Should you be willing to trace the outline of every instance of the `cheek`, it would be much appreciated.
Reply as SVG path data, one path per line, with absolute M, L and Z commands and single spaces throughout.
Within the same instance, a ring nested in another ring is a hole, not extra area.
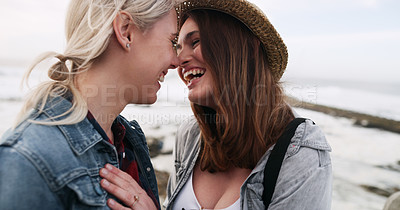
M 204 61 L 201 50 L 201 45 L 199 46 L 193 50 L 193 53 L 197 59 L 198 60 L 201 62 L 205 62 Z
M 205 87 L 206 86 L 210 88 L 208 89 L 212 89 L 212 87 L 216 86 L 214 85 L 214 81 L 211 73 L 210 72 L 206 72 L 203 79 Z
M 163 68 L 169 68 L 172 64 L 177 65 L 177 63 L 172 62 L 178 59 L 176 53 L 172 47 L 173 46 L 166 46 L 168 47 L 164 48 L 164 53 L 161 55 L 164 56 L 159 59 L 161 59 L 160 62 L 162 62 L 166 67 Z M 155 61 L 153 60 L 153 62 L 157 62 Z

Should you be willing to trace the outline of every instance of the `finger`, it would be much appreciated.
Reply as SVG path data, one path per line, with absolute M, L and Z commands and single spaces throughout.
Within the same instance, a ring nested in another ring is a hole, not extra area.
M 128 191 L 118 186 L 111 183 L 104 179 L 102 179 L 100 183 L 103 188 L 108 192 L 113 195 L 120 200 L 125 204 L 129 206 L 136 200 L 135 198 L 135 194 L 136 195 L 142 194 L 141 191 L 131 191 L 133 190 Z
M 110 164 L 106 164 L 105 167 L 108 170 L 119 177 L 129 182 L 133 180 L 133 179 L 130 175 L 123 171 Z
M 112 199 L 108 199 L 107 204 L 110 208 L 110 209 L 115 210 L 125 210 L 130 209 L 123 206 L 114 200 Z
M 137 190 L 140 188 L 141 188 L 137 182 L 130 176 L 125 178 L 121 178 L 121 176 L 115 175 L 117 174 L 111 172 L 105 168 L 101 168 L 103 169 L 100 169 L 100 176 L 112 183 L 122 188 L 124 188 L 128 190 Z

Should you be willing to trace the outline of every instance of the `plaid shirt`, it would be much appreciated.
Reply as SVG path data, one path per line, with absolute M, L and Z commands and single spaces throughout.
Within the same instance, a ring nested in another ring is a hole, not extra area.
M 140 182 L 138 165 L 135 156 L 134 151 L 128 145 L 126 148 L 124 144 L 125 140 L 125 134 L 126 130 L 124 126 L 120 122 L 114 121 L 111 128 L 114 135 L 114 145 L 116 148 L 118 155 L 119 164 L 119 168 L 123 171 L 127 173 L 146 191 L 149 196 L 153 201 L 158 209 L 160 208 L 158 204 L 157 200 L 150 187 L 151 186 L 143 186 L 146 185 Z M 87 118 L 91 123 L 99 134 L 106 140 L 113 145 L 113 142 L 109 138 L 105 132 L 97 122 L 92 114 L 88 110 Z

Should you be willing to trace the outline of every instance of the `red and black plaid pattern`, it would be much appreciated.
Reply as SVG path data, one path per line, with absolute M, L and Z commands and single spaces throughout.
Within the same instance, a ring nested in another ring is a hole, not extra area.
M 118 122 L 114 122 L 112 126 L 112 131 L 114 135 L 114 145 L 116 148 L 118 155 L 119 164 L 119 168 L 123 171 L 129 174 L 147 193 L 151 197 L 157 208 L 159 208 L 157 200 L 150 187 L 151 186 L 144 186 L 147 184 L 141 183 L 139 176 L 139 170 L 138 166 L 133 149 L 125 146 L 124 141 L 125 143 L 125 138 L 126 128 L 122 124 Z M 112 144 L 113 143 L 106 134 L 105 132 L 97 122 L 92 114 L 88 111 L 87 118 L 103 138 Z

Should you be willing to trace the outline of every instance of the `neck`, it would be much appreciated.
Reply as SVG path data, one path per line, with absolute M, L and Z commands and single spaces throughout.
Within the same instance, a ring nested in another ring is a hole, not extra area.
M 119 93 L 118 83 L 111 77 L 107 74 L 102 73 L 100 69 L 89 69 L 89 70 L 78 75 L 76 80 L 77 86 L 80 92 L 86 101 L 87 103 L 88 109 L 92 114 L 101 127 L 105 132 L 110 140 L 113 142 L 113 134 L 111 128 L 112 124 L 118 115 L 120 114 L 127 104 L 123 99 L 119 98 L 120 94 Z
M 124 108 L 112 107 L 105 107 L 97 106 L 97 103 L 93 103 L 93 99 L 92 102 L 88 102 L 88 108 L 98 123 L 105 132 L 113 144 L 114 142 L 114 136 L 111 128 L 114 121 L 123 109 Z

